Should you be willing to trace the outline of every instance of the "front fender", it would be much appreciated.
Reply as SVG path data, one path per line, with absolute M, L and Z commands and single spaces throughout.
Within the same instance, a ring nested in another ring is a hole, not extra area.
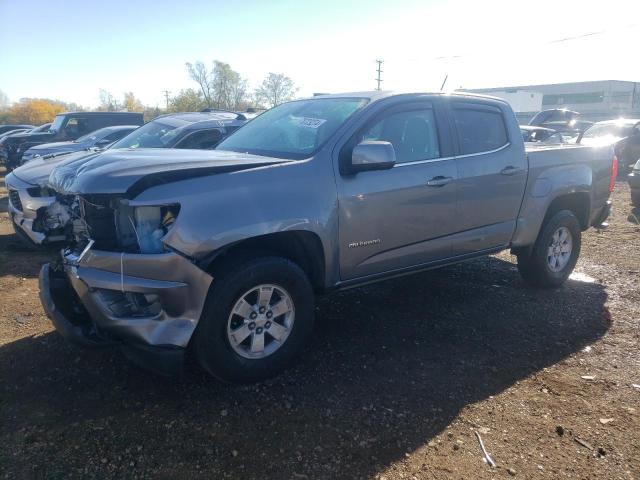
M 311 160 L 186 180 L 151 188 L 136 197 L 135 203 L 143 202 L 147 204 L 180 203 L 180 212 L 175 223 L 163 240 L 166 245 L 198 261 L 203 260 L 223 248 L 244 240 L 274 233 L 292 231 L 311 232 L 320 238 L 325 256 L 325 273 L 332 274 L 335 259 L 337 232 L 337 194 L 330 163 Z

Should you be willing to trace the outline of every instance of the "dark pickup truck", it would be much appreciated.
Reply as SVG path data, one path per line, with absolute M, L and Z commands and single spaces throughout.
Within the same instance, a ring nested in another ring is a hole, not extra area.
M 56 116 L 47 132 L 29 132 L 12 136 L 4 141 L 1 160 L 9 171 L 19 166 L 24 152 L 32 147 L 46 143 L 76 140 L 77 138 L 104 127 L 119 125 L 143 125 L 144 121 L 142 113 L 122 112 L 68 112 Z
M 267 111 L 221 142 L 215 151 L 151 149 L 105 151 L 75 168 L 56 167 L 49 178 L 49 187 L 57 191 L 56 201 L 69 210 L 75 239 L 58 262 L 43 267 L 40 276 L 41 300 L 57 329 L 69 339 L 87 345 L 117 345 L 148 368 L 167 371 L 178 367 L 189 347 L 205 370 L 226 381 L 254 381 L 273 375 L 289 364 L 313 333 L 314 293 L 343 289 L 511 249 L 517 257 L 521 276 L 534 287 L 559 287 L 568 277 L 578 260 L 582 232 L 592 226 L 602 228 L 611 208 L 608 198 L 615 183 L 616 161 L 611 147 L 553 146 L 526 147 L 510 105 L 498 99 L 465 94 L 399 94 L 371 92 L 324 96 L 290 102 Z

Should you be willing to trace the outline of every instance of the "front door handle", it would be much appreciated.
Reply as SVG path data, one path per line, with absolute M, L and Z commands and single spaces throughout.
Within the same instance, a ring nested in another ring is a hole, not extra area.
M 514 175 L 522 171 L 521 169 L 510 165 L 500 170 L 500 174 L 509 176 Z
M 426 183 L 427 186 L 440 187 L 444 186 L 451 182 L 453 179 L 452 177 L 442 176 L 435 176 Z

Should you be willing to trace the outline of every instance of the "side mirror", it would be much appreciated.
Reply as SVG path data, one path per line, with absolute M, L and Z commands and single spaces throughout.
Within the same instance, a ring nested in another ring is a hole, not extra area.
M 392 168 L 396 162 L 395 152 L 392 143 L 385 141 L 363 141 L 354 147 L 351 160 L 350 173 L 356 173 L 365 171 L 384 170 Z

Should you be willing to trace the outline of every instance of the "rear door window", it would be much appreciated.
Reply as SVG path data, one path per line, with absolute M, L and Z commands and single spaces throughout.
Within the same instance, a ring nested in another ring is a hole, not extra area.
M 494 109 L 482 107 L 477 108 L 471 106 L 467 107 L 454 107 L 453 112 L 453 116 L 457 131 L 461 154 L 475 154 L 495 150 L 507 144 L 508 138 L 506 128 L 502 114 L 498 109 Z

